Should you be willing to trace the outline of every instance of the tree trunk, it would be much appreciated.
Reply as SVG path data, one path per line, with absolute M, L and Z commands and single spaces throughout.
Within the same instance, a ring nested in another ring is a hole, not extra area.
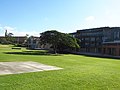
M 56 46 L 55 45 L 53 46 L 54 52 L 56 55 L 57 53 Z

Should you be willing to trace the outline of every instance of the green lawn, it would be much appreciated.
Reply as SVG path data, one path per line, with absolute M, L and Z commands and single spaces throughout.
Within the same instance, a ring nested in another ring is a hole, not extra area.
M 8 46 L 4 46 L 0 45 L 0 61 L 3 62 L 10 61 L 8 62 L 15 61 L 32 61 L 39 62 L 45 64 L 57 66 L 63 68 L 65 68 L 64 69 L 56 71 L 49 71 L 30 73 L 21 74 L 7 75 L 1 75 L 0 78 L 0 90 L 120 90 L 120 61 L 117 59 L 97 58 L 93 57 L 89 57 L 78 55 L 52 55 L 38 54 L 39 51 L 35 51 L 31 52 L 30 50 L 26 51 L 27 50 L 23 48 L 20 50 L 15 50 Z M 24 54 L 24 52 L 28 52 L 28 54 Z M 12 52 L 13 53 L 8 53 L 8 52 Z M 21 53 L 16 53 L 16 52 L 20 52 Z M 42 51 L 40 52 L 44 52 L 46 51 Z M 37 53 L 37 54 L 36 56 L 35 53 Z

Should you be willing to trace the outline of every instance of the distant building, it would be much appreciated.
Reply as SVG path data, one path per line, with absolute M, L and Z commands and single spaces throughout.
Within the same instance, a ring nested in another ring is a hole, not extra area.
M 72 33 L 68 33 L 73 37 L 76 37 L 76 32 Z
M 32 36 L 28 38 L 27 41 L 27 46 L 29 49 L 33 49 L 40 48 L 40 37 L 38 37 Z
M 26 36 L 12 36 L 13 43 L 16 44 L 23 44 L 25 41 L 26 40 Z M 0 43 L 5 43 L 6 40 L 7 42 L 7 37 L 3 36 L 0 36 Z
M 15 44 L 21 44 L 21 45 L 25 43 L 25 40 L 28 38 L 25 36 L 12 36 L 13 34 L 12 33 L 8 33 L 6 29 L 5 32 L 5 36 L 0 36 L 0 43 L 6 44 L 5 43 L 9 42 L 9 39 L 12 39 L 12 43 Z M 10 35 L 10 36 L 9 37 L 9 35 Z
M 47 50 L 51 50 L 51 46 L 53 46 L 47 43 L 45 44 L 41 44 L 40 39 L 40 37 L 39 37 L 32 36 L 28 38 L 27 41 L 27 46 L 26 44 L 27 48 L 32 49 L 41 49 L 44 50 L 42 49 Z
M 80 51 L 83 52 L 95 53 L 99 53 L 109 55 L 120 56 L 120 27 L 102 27 L 98 28 L 87 29 L 81 30 L 77 30 L 76 34 L 74 34 L 76 38 L 77 38 L 81 40 L 80 47 L 81 47 Z
M 0 43 L 5 43 L 5 39 L 6 41 L 5 37 L 6 36 L 0 36 Z
M 14 36 L 12 37 L 13 39 L 15 44 L 23 44 L 25 42 L 26 38 L 26 36 Z

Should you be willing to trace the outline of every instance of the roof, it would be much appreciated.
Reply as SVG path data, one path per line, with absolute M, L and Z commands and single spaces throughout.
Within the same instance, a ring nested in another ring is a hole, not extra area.
M 105 30 L 110 29 L 120 29 L 120 27 L 99 27 L 97 28 L 92 28 L 79 30 L 76 31 L 81 31 L 94 30 L 99 30 L 104 29 L 102 30 L 107 29 Z

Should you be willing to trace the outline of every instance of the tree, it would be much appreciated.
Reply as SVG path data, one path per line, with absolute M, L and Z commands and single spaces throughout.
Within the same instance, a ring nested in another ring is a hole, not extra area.
M 5 37 L 7 37 L 7 30 L 5 30 Z
M 7 33 L 9 34 L 6 36 L 11 37 L 15 34 L 11 33 Z
M 25 37 L 24 43 L 23 44 L 24 46 L 28 46 L 28 42 L 29 34 L 26 34 Z
M 45 43 L 51 44 L 55 54 L 56 52 L 57 54 L 57 50 L 59 52 L 63 51 L 62 52 L 66 50 L 75 50 L 80 47 L 79 46 L 77 43 L 76 39 L 73 37 L 67 34 L 59 32 L 55 30 L 50 30 L 52 31 L 47 31 L 40 34 L 41 35 L 40 38 L 42 44 L 47 44 Z
M 7 35 L 5 36 L 7 41 L 8 41 L 9 44 L 13 44 L 14 42 L 15 37 L 14 39 L 13 36 L 15 34 L 11 33 L 7 33 L 9 34 L 5 34 Z
M 48 44 L 46 43 L 51 44 L 52 44 L 54 52 L 55 54 L 57 51 L 57 47 L 59 43 L 60 39 L 59 41 L 61 33 L 55 30 L 51 30 L 53 31 L 47 31 L 40 34 L 41 36 L 40 35 L 41 43 L 44 44 Z

